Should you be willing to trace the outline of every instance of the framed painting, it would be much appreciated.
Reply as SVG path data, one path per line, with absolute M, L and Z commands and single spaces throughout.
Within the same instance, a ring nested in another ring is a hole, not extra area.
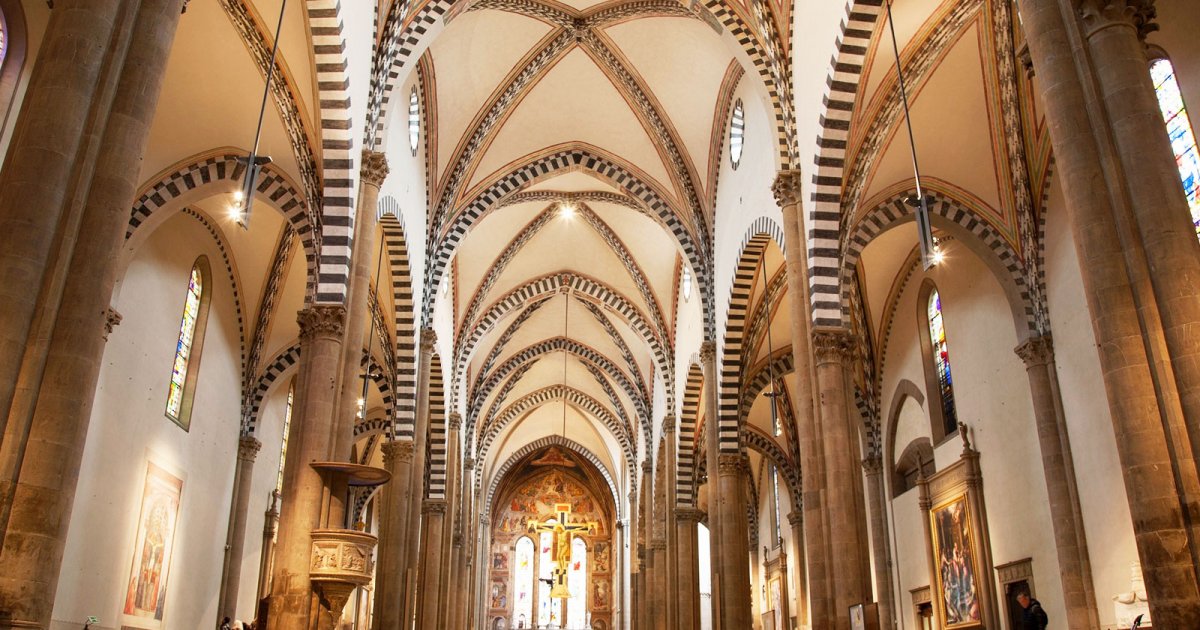
M 772 608 L 772 613 L 775 628 L 783 628 L 782 594 L 781 589 L 782 583 L 780 577 L 775 577 L 770 580 L 770 604 Z
M 976 543 L 970 523 L 969 505 L 965 493 L 936 506 L 931 512 L 936 588 L 934 592 L 940 594 L 939 601 L 946 629 L 981 627 L 983 620 L 979 584 L 980 574 L 976 560 Z
M 133 548 L 130 572 L 123 609 L 123 625 L 151 630 L 159 630 L 163 625 L 168 580 L 170 573 L 183 481 L 152 461 L 148 460 Z

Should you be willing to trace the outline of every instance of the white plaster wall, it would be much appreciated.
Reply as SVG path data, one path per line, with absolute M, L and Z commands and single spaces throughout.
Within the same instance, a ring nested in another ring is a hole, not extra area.
M 1114 594 L 1130 591 L 1130 565 L 1138 559 L 1111 418 L 1100 369 L 1089 312 L 1087 308 L 1078 261 L 1060 186 L 1053 182 L 1047 210 L 1045 265 L 1051 323 L 1054 339 L 1056 364 L 1073 456 L 1082 512 L 1092 566 L 1093 580 L 1101 624 L 1107 626 L 1116 622 L 1111 598 Z
M 121 296 L 114 306 L 125 318 L 109 337 L 81 468 L 51 629 L 77 628 L 87 615 L 97 615 L 102 623 L 94 628 L 118 628 L 129 576 L 148 456 L 183 477 L 181 502 L 166 593 L 164 628 L 209 628 L 216 622 L 216 600 L 221 574 L 239 429 L 240 345 L 230 280 L 213 240 L 200 223 L 182 213 L 165 222 L 137 253 L 127 272 Z M 211 264 L 213 293 L 196 388 L 190 431 L 186 432 L 163 415 L 187 278 L 197 255 L 206 254 Z

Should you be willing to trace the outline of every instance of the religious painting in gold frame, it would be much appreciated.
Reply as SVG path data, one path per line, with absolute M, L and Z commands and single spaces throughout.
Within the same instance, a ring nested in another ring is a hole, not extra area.
M 933 599 L 946 629 L 950 630 L 983 627 L 983 614 L 980 587 L 981 574 L 977 560 L 977 543 L 971 526 L 970 507 L 965 492 L 935 505 L 930 513 L 933 541 L 935 590 Z
M 163 623 L 168 581 L 172 560 L 183 480 L 148 460 L 143 488 L 126 594 L 122 610 L 124 623 L 129 627 L 153 630 L 164 627 Z

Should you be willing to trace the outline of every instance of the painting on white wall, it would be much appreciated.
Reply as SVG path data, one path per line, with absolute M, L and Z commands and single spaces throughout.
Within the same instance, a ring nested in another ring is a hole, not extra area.
M 974 559 L 975 542 L 970 531 L 966 497 L 960 496 L 947 503 L 937 507 L 933 511 L 935 560 L 946 628 L 963 628 L 977 626 L 982 620 Z
M 132 552 L 131 570 L 123 610 L 125 627 L 147 630 L 158 630 L 163 627 L 164 610 L 183 481 L 152 462 L 148 461 L 134 546 Z

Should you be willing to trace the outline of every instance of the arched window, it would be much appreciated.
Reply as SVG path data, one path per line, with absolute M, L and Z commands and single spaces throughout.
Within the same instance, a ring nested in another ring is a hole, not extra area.
M 685 301 L 689 301 L 691 296 L 693 284 L 693 278 L 689 267 L 683 266 L 681 282 L 683 296 Z
M 930 441 L 926 438 L 919 438 L 912 441 L 904 450 L 896 461 L 892 483 L 892 496 L 897 497 L 911 489 L 916 487 L 918 478 L 922 472 L 926 478 L 936 472 L 933 449 Z
M 571 544 L 571 563 L 568 574 L 568 589 L 571 595 L 567 603 L 567 628 L 585 628 L 587 624 L 587 547 L 583 539 L 576 537 Z
M 418 150 L 420 133 L 420 109 L 418 92 L 416 86 L 411 89 L 408 116 L 408 129 L 410 148 L 412 155 L 416 155 Z
M 939 443 L 943 438 L 956 432 L 958 423 L 954 396 L 953 381 L 943 314 L 942 303 L 939 292 L 932 282 L 927 280 L 922 288 L 919 298 L 926 324 L 922 333 L 922 346 L 926 353 L 926 379 L 931 427 L 935 443 Z
M 289 386 L 286 403 L 282 433 L 282 442 L 277 477 L 277 482 L 276 491 L 281 493 L 282 489 L 284 468 L 288 446 L 290 426 L 293 410 L 295 382 L 294 377 Z
M 740 163 L 744 146 L 744 137 L 745 123 L 743 103 L 741 99 L 737 99 L 734 106 L 731 119 L 730 140 L 730 156 L 732 167 L 736 170 Z
M 1157 97 L 1177 164 L 1195 228 L 1200 237 L 1200 153 L 1189 117 L 1186 110 L 1173 66 L 1167 58 L 1159 58 L 1152 63 L 1150 71 Z
M 530 537 L 522 537 L 517 542 L 515 548 L 515 575 L 514 592 L 515 600 L 513 622 L 512 628 L 532 628 L 534 575 L 534 543 Z
M 553 623 L 560 626 L 562 621 L 561 610 L 561 600 L 550 598 L 551 585 L 547 581 L 552 580 L 555 561 L 553 553 L 554 537 L 550 531 L 540 533 L 539 542 L 538 575 L 539 579 L 538 590 L 538 627 L 546 627 Z M 555 523 L 555 519 L 549 519 L 546 524 L 552 525 Z
M 172 367 L 165 415 L 186 430 L 190 428 L 190 417 L 208 312 L 210 292 L 207 288 L 210 273 L 207 258 L 201 255 L 195 262 L 190 273 L 179 330 L 174 361 Z

